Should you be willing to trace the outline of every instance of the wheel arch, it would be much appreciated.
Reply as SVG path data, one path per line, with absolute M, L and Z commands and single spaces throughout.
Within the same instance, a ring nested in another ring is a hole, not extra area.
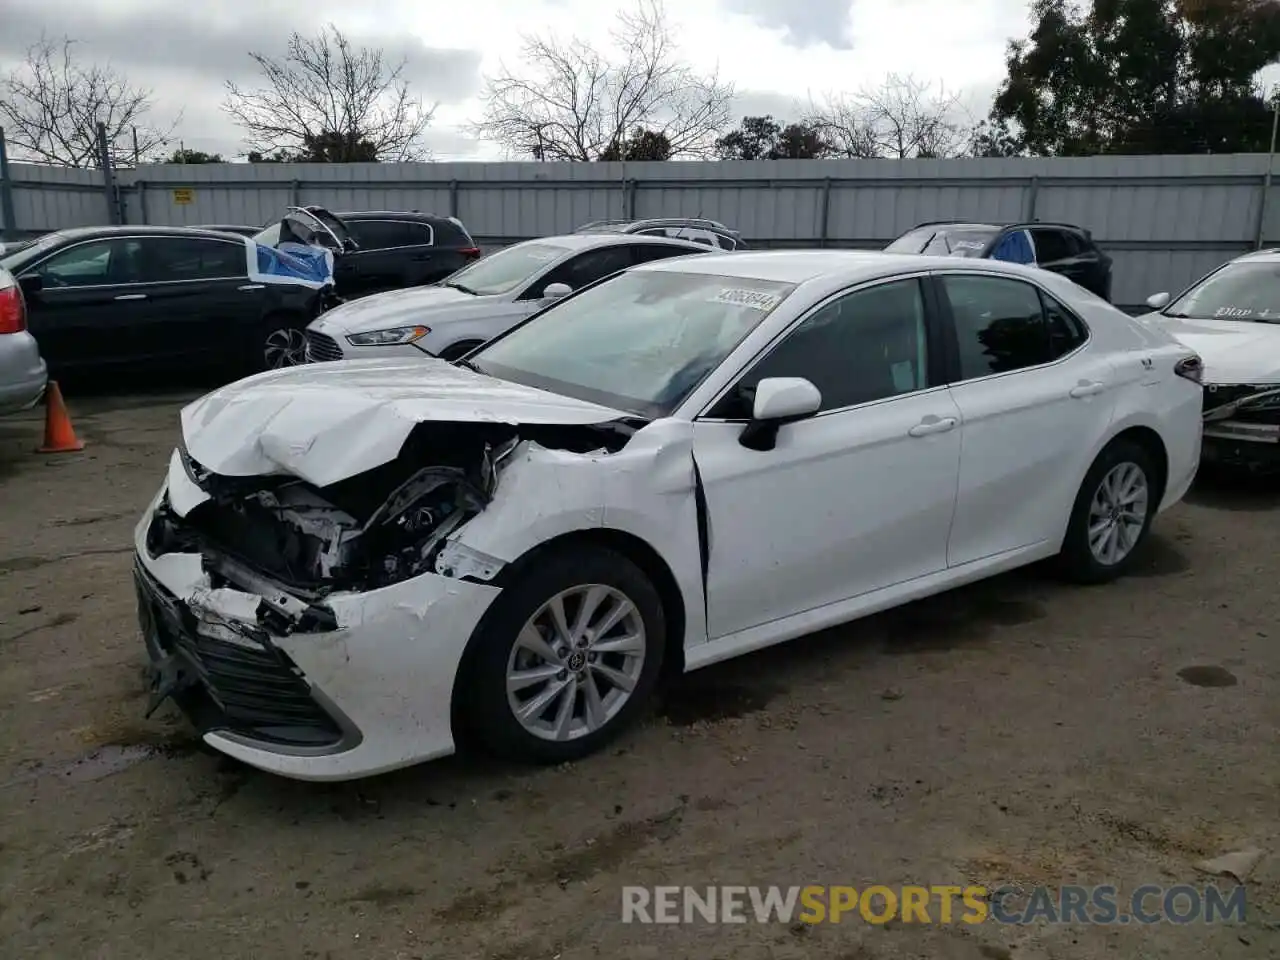
M 564 549 L 594 546 L 610 550 L 630 560 L 650 579 L 658 593 L 666 622 L 662 671 L 664 676 L 683 672 L 685 664 L 684 646 L 687 618 L 685 599 L 672 569 L 652 545 L 636 534 L 614 528 L 599 527 L 568 531 L 536 545 L 504 567 L 491 584 L 504 589 L 550 553 Z M 450 699 L 451 726 L 460 743 L 467 739 L 460 697 L 469 683 L 480 636 L 488 629 L 492 613 L 497 605 L 495 600 L 475 627 L 468 641 L 456 672 Z
M 1153 480 L 1155 508 L 1157 512 L 1163 500 L 1168 478 L 1169 458 L 1165 442 L 1156 429 L 1143 422 L 1133 422 L 1124 425 L 1100 444 L 1086 463 L 1076 483 L 1075 489 L 1078 494 L 1094 465 L 1105 452 L 1117 443 L 1127 441 L 1136 443 L 1151 455 L 1157 466 L 1158 474 Z M 1062 533 L 1058 543 L 1059 549 L 1065 541 L 1074 505 L 1074 498 L 1067 508 L 1061 527 Z

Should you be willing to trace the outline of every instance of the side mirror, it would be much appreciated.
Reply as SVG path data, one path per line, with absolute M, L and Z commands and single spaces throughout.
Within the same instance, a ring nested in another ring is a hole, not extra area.
M 1154 310 L 1160 310 L 1167 306 L 1171 300 L 1171 295 L 1167 292 L 1161 292 L 1148 297 L 1146 301 L 1147 306 Z
M 762 451 L 775 448 L 778 429 L 784 424 L 804 419 L 817 413 L 821 406 L 821 393 L 813 383 L 806 379 L 793 377 L 764 378 L 757 384 L 754 394 L 752 418 L 739 437 L 740 444 L 749 449 Z
M 43 290 L 43 278 L 37 274 L 29 274 L 18 278 L 19 286 L 25 299 L 33 299 Z
M 568 296 L 573 293 L 573 289 L 570 285 L 563 283 L 551 283 L 543 290 L 542 299 L 554 301 Z

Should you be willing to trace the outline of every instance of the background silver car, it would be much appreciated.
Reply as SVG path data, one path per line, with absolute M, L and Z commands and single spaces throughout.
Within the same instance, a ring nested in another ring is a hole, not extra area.
M 457 271 L 439 284 L 391 291 L 348 302 L 321 315 L 307 329 L 307 359 L 312 362 L 380 357 L 455 359 L 505 331 L 562 296 L 635 265 L 656 260 L 712 252 L 708 246 L 672 238 L 609 233 L 546 237 L 509 246 Z
M 25 300 L 19 286 L 10 272 L 0 266 L 0 415 L 27 409 L 35 405 L 43 395 L 47 380 L 47 369 L 36 342 L 27 329 Z

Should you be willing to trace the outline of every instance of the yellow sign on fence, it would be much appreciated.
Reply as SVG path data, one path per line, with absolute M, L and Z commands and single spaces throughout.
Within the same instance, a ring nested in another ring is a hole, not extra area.
M 190 188 L 175 188 L 172 190 L 173 202 L 179 205 L 188 205 L 194 202 L 194 190 Z

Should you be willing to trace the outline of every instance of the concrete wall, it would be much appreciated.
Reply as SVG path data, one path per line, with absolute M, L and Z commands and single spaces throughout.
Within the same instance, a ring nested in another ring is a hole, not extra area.
M 1259 238 L 1280 242 L 1280 188 L 1263 204 L 1265 155 L 1184 156 L 880 161 L 778 161 L 694 163 L 247 165 L 155 165 L 117 173 L 118 196 L 109 205 L 99 173 L 10 163 L 8 182 L 14 213 L 11 235 L 118 219 L 137 224 L 267 223 L 289 204 L 316 203 L 341 210 L 411 209 L 459 216 L 486 249 L 572 229 L 585 221 L 608 217 L 698 215 L 724 221 L 760 247 L 880 247 L 914 224 L 929 219 L 1062 220 L 1086 226 L 1115 260 L 1114 298 L 1119 305 L 1137 305 L 1151 292 L 1181 288 L 1221 262 L 1254 247 Z

